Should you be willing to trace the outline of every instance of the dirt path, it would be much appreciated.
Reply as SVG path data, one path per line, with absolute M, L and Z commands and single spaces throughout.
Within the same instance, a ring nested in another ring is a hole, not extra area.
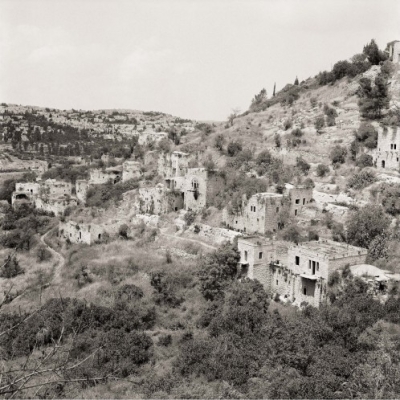
M 199 244 L 210 249 L 215 250 L 217 249 L 217 247 L 207 244 L 199 240 L 192 239 L 179 236 L 171 235 L 172 234 L 167 234 L 161 231 L 161 235 L 168 237 L 170 237 L 176 239 L 184 240 Z
M 61 283 L 61 271 L 63 267 L 65 264 L 65 260 L 64 256 L 55 250 L 51 247 L 45 242 L 45 238 L 49 235 L 52 230 L 52 229 L 48 231 L 45 234 L 40 237 L 40 240 L 43 244 L 52 254 L 56 262 L 54 265 L 55 269 L 54 271 L 54 275 L 51 283 L 52 285 Z

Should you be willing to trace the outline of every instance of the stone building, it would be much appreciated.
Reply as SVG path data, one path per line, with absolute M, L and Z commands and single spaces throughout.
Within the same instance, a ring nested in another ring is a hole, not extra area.
M 101 226 L 94 224 L 85 224 L 81 223 L 79 224 L 73 221 L 69 221 L 64 223 L 62 222 L 59 223 L 59 236 L 67 240 L 67 239 L 72 243 L 84 243 L 90 245 L 97 241 L 99 241 L 103 238 L 104 230 Z
M 400 59 L 400 41 L 396 40 L 395 41 L 389 42 L 387 45 L 387 50 L 389 57 L 390 60 L 394 63 L 399 63 Z
M 107 183 L 111 181 L 114 184 L 120 181 L 122 177 L 122 166 L 113 166 L 115 167 L 110 167 L 103 170 L 104 169 L 92 169 L 90 172 L 90 178 L 89 183 L 92 184 L 103 184 Z
M 139 208 L 141 213 L 148 214 L 162 214 L 166 213 L 170 211 L 167 194 L 167 189 L 164 185 L 160 183 L 153 187 L 145 187 L 139 188 Z
M 41 184 L 41 194 L 40 192 L 41 197 L 50 197 L 71 196 L 72 194 L 72 190 L 73 186 L 71 182 L 62 181 L 54 179 L 48 179 Z
M 188 168 L 188 164 L 189 154 L 177 151 L 172 152 L 174 153 L 160 153 L 158 160 L 158 175 L 166 179 L 170 179 L 183 176 L 187 173 Z
M 12 194 L 11 199 L 11 203 L 14 208 L 20 204 L 25 203 L 34 204 L 35 199 L 40 193 L 40 184 L 36 182 L 17 182 L 16 185 L 16 190 Z
M 280 213 L 288 213 L 296 217 L 301 211 L 303 207 L 309 204 L 312 200 L 312 188 L 308 188 L 304 186 L 294 186 L 287 183 L 284 194 L 271 193 L 267 192 L 263 193 L 258 193 L 252 196 L 247 200 L 246 196 L 243 197 L 241 211 L 233 214 L 226 207 L 223 211 L 223 221 L 228 228 L 251 234 L 257 233 L 262 234 L 269 232 L 274 232 L 278 229 Z
M 47 197 L 43 198 L 39 197 L 36 198 L 34 203 L 36 208 L 50 213 L 54 213 L 54 215 L 59 216 L 63 215 L 66 209 L 69 208 L 76 207 L 78 203 L 76 197 L 64 196 L 56 197 Z
M 399 170 L 400 162 L 399 164 L 400 152 L 400 133 L 397 127 L 378 127 L 378 141 L 377 148 L 373 156 L 375 164 L 378 169 L 384 169 Z
M 238 238 L 238 248 L 241 256 L 240 264 L 242 275 L 259 280 L 270 295 L 278 294 L 299 305 L 307 303 L 317 308 L 326 297 L 326 290 L 329 277 L 332 273 L 348 264 L 353 265 L 364 263 L 367 255 L 366 249 L 328 240 L 324 240 L 307 242 L 296 245 L 286 242 L 274 241 L 259 237 Z
M 141 165 L 139 162 L 131 160 L 126 160 L 122 165 L 122 181 L 126 181 L 132 179 L 136 179 L 140 178 L 143 174 L 142 170 L 141 169 Z

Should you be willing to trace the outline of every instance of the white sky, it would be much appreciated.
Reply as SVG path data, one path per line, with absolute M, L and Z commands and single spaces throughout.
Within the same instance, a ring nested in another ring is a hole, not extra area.
M 235 106 L 243 111 L 247 109 L 253 96 L 265 87 L 270 96 L 276 80 L 278 90 L 288 83 L 293 83 L 297 74 L 301 81 L 325 69 L 330 69 L 332 64 L 362 51 L 363 46 L 374 37 L 382 49 L 389 41 L 400 38 L 400 0 L 273 0 L 269 1 L 201 0 L 0 0 L 0 101 L 68 109 L 128 108 L 132 109 L 160 111 L 183 117 L 207 120 L 224 120 Z

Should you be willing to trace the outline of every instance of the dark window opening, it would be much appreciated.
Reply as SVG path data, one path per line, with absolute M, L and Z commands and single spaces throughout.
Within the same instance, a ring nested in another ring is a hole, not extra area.
M 248 258 L 248 253 L 246 250 L 244 253 L 244 258 L 246 262 Z
M 299 256 L 295 256 L 295 265 L 300 265 L 300 257 Z
M 263 253 L 261 252 L 259 252 L 259 259 L 262 259 L 263 257 Z
M 307 295 L 307 289 L 305 286 L 303 289 L 303 294 L 306 295 Z
M 295 204 L 299 204 L 300 203 L 300 199 L 296 199 L 295 202 Z

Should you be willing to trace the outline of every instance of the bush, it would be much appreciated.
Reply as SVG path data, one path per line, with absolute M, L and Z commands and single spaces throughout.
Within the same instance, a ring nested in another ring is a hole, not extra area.
M 356 161 L 356 165 L 361 168 L 370 167 L 374 166 L 373 165 L 373 157 L 370 155 L 364 153 L 359 157 L 358 157 Z
M 214 144 L 214 146 L 217 150 L 222 151 L 225 140 L 224 136 L 222 134 L 218 134 L 215 139 Z
M 330 168 L 327 165 L 323 164 L 319 164 L 317 167 L 316 172 L 318 177 L 322 177 L 326 176 L 326 174 L 330 172 Z
M 303 131 L 299 128 L 295 128 L 297 129 L 292 130 L 291 135 L 297 137 L 302 137 L 303 135 Z
M 296 161 L 296 166 L 301 170 L 303 174 L 307 175 L 310 169 L 310 164 L 309 164 L 303 159 L 304 158 L 298 157 Z
M 332 150 L 330 154 L 330 158 L 332 162 L 332 164 L 341 164 L 345 163 L 346 158 L 347 154 L 347 149 L 338 145 L 336 145 Z
M 184 221 L 185 221 L 187 226 L 189 226 L 194 222 L 196 217 L 196 213 L 192 211 L 187 211 L 184 216 Z
M 317 117 L 314 123 L 314 125 L 318 133 L 321 132 L 322 129 L 325 125 L 325 119 L 323 115 L 321 115 Z
M 118 235 L 119 233 L 119 236 L 125 239 L 128 239 L 128 234 L 129 228 L 127 224 L 122 224 L 119 228 Z
M 158 341 L 158 345 L 162 346 L 167 347 L 172 343 L 172 336 L 169 334 L 161 334 Z
M 11 256 L 10 254 L 4 261 L 4 263 L 0 269 L 0 277 L 9 279 L 17 276 L 24 273 L 24 271 L 20 266 L 18 261 L 15 255 Z
M 393 216 L 397 216 L 400 212 L 400 184 L 385 184 L 381 186 L 381 197 L 382 205 L 386 212 Z
M 233 141 L 229 143 L 227 148 L 227 152 L 230 157 L 232 157 L 236 155 L 240 152 L 241 152 L 243 147 L 242 146 L 241 142 L 237 141 Z
M 285 131 L 286 131 L 292 127 L 293 123 L 291 119 L 286 119 L 284 122 L 283 127 Z
M 377 180 L 375 175 L 376 174 L 372 172 L 367 170 L 361 170 L 361 171 L 352 175 L 349 179 L 346 185 L 350 188 L 358 190 L 362 189 L 368 186 L 373 183 Z
M 377 147 L 378 133 L 374 126 L 371 123 L 363 121 L 360 125 L 358 129 L 355 133 L 355 136 L 358 142 L 366 147 L 370 149 L 373 149 Z
M 39 246 L 36 253 L 37 255 L 37 261 L 40 262 L 46 261 L 52 258 L 52 254 L 47 248 L 43 246 Z

